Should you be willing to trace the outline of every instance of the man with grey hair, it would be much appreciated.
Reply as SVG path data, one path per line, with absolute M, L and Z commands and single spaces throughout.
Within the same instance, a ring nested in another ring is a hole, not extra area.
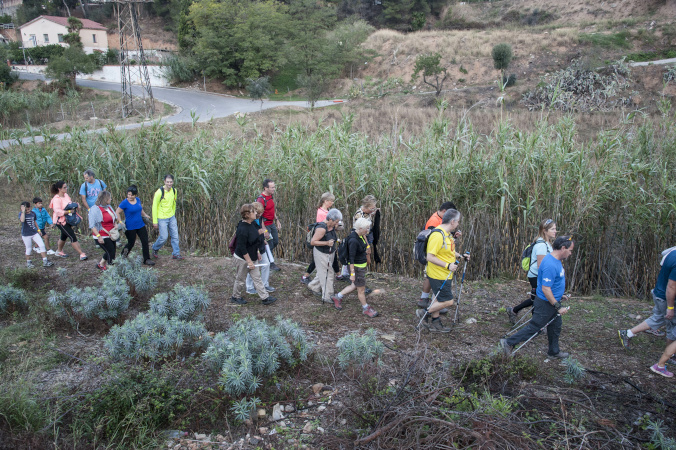
M 446 333 L 450 332 L 450 328 L 444 326 L 439 316 L 442 309 L 451 307 L 455 304 L 452 291 L 452 282 L 453 274 L 458 267 L 458 260 L 464 257 L 455 251 L 455 242 L 453 238 L 453 233 L 459 225 L 461 216 L 460 212 L 454 209 L 449 209 L 443 215 L 441 224 L 432 230 L 427 241 L 427 262 L 426 271 L 433 296 L 433 300 L 427 308 L 419 308 L 416 312 L 417 317 L 423 320 L 423 325 L 428 328 L 431 332 Z M 469 260 L 469 255 L 465 254 L 464 258 Z
M 324 221 L 317 223 L 310 243 L 313 247 L 313 256 L 317 271 L 317 276 L 307 285 L 311 290 L 316 291 L 321 287 L 322 297 L 322 301 L 327 303 L 332 302 L 331 298 L 334 293 L 334 279 L 332 267 L 333 261 L 336 256 L 336 240 L 337 242 L 336 228 L 342 219 L 342 212 L 334 208 L 329 210 Z
M 81 195 L 83 206 L 86 206 L 88 210 L 95 205 L 97 199 L 100 192 L 106 190 L 107 186 L 104 182 L 95 178 L 95 174 L 93 170 L 89 169 L 84 171 L 84 176 L 85 182 L 81 186 L 79 193 Z

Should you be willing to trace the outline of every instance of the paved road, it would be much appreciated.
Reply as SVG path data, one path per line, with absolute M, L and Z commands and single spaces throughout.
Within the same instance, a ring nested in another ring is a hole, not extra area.
M 671 59 L 666 59 L 653 61 L 641 62 L 634 62 L 628 64 L 633 67 L 639 66 L 658 65 L 664 65 L 674 63 L 676 63 L 676 58 L 669 58 Z
M 153 87 L 153 95 L 157 100 L 174 105 L 178 108 L 178 112 L 174 115 L 158 119 L 162 123 L 169 123 L 192 122 L 191 111 L 198 117 L 198 122 L 205 122 L 211 119 L 226 117 L 239 112 L 244 113 L 260 111 L 261 106 L 260 102 L 223 95 L 182 89 Z M 103 90 L 120 91 L 120 83 L 84 80 L 76 80 L 79 86 Z M 309 107 L 309 103 L 301 101 L 264 101 L 262 108 L 267 109 L 285 106 L 292 106 Z M 116 130 L 135 129 L 156 122 L 155 120 L 141 123 L 122 125 L 117 126 Z M 20 73 L 20 79 L 44 79 L 43 75 Z M 23 143 L 43 142 L 44 138 L 40 136 L 22 138 Z M 0 142 L 0 148 L 5 148 L 16 144 L 17 140 L 5 140 Z M 317 101 L 314 106 L 319 107 L 334 105 L 335 101 Z M 70 133 L 54 135 L 57 140 L 67 139 Z M 107 130 L 105 128 L 90 131 L 94 133 L 102 133 Z M 141 90 L 134 86 L 134 93 L 140 94 Z

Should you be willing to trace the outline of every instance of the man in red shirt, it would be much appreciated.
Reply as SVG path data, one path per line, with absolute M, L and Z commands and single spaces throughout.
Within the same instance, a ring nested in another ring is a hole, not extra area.
M 439 208 L 428 220 L 425 226 L 425 229 L 433 229 L 439 226 L 442 222 L 443 216 L 448 209 L 457 209 L 453 202 L 444 202 Z M 423 284 L 423 288 L 420 300 L 418 302 L 418 307 L 426 309 L 430 303 L 430 293 L 431 287 L 427 276 L 425 274 Z M 461 235 L 461 231 L 458 231 L 453 234 L 454 239 L 458 239 Z M 447 309 L 443 309 L 440 313 L 444 314 L 448 312 Z
M 266 227 L 270 235 L 270 239 L 268 243 L 271 253 L 278 244 L 279 240 L 278 233 L 281 228 L 281 224 L 276 214 L 275 202 L 273 198 L 276 188 L 274 181 L 266 178 L 263 182 L 263 191 L 256 200 L 256 201 L 264 205 L 264 211 L 262 215 L 265 227 Z M 274 262 L 269 265 L 271 270 L 277 271 L 281 270 Z

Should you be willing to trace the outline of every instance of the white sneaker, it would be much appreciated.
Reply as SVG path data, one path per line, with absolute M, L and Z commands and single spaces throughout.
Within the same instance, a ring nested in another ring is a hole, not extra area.
M 39 253 L 39 249 L 38 247 L 34 247 L 33 250 L 35 252 Z
M 49 255 L 54 255 L 56 252 L 53 250 L 51 249 L 47 251 L 46 254 Z

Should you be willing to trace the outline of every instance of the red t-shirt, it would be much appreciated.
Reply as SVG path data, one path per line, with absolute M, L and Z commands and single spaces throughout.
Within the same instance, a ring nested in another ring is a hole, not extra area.
M 264 211 L 262 215 L 264 221 L 264 225 L 268 226 L 272 224 L 274 220 L 275 216 L 275 205 L 274 200 L 272 195 L 268 196 L 262 193 L 261 193 L 256 201 L 264 205 Z
M 101 210 L 103 219 L 99 233 L 103 237 L 108 237 L 109 233 L 105 230 L 111 230 L 114 225 L 114 221 L 113 216 L 110 212 L 108 208 L 100 208 Z

